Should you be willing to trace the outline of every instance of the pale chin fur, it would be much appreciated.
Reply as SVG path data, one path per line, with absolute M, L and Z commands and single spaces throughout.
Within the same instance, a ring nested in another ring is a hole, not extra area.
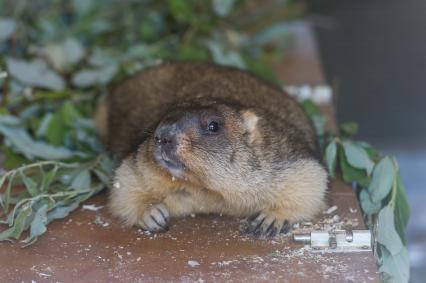
M 155 160 L 157 163 L 159 165 L 164 169 L 168 171 L 172 176 L 173 178 L 177 178 L 181 179 L 183 178 L 184 170 L 184 165 L 178 166 L 169 163 L 164 160 L 160 152 L 156 151 L 155 155 L 154 153 Z

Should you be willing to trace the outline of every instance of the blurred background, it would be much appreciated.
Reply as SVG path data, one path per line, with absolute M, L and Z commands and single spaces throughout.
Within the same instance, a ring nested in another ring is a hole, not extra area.
M 320 1 L 310 0 L 308 18 L 314 23 L 324 69 L 328 82 L 337 84 L 337 118 L 339 122 L 354 121 L 360 125 L 358 138 L 370 142 L 382 152 L 397 157 L 408 195 L 412 213 L 408 227 L 409 247 L 412 273 L 411 282 L 424 282 L 426 274 L 426 88 L 426 1 L 420 0 L 399 1 L 395 0 L 336 0 Z

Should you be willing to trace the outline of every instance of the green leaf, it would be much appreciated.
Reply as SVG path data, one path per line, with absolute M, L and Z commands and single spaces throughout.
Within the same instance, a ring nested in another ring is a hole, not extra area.
M 85 51 L 83 47 L 79 41 L 75 38 L 67 38 L 62 42 L 48 45 L 41 50 L 41 54 L 46 57 L 56 70 L 63 72 L 68 71 L 84 57 Z
M 397 177 L 397 191 L 395 201 L 395 228 L 405 246 L 407 244 L 406 240 L 405 229 L 408 223 L 409 218 L 410 214 L 410 208 L 407 199 L 405 191 L 404 186 L 398 173 Z
M 371 199 L 370 195 L 366 189 L 362 189 L 359 197 L 361 206 L 363 210 L 363 212 L 369 215 L 375 214 L 379 212 L 382 206 L 380 202 L 378 203 L 373 202 Z
M 96 6 L 96 0 L 73 0 L 71 1 L 73 9 L 77 12 L 78 15 L 82 16 L 86 15 L 92 11 Z
M 380 266 L 379 271 L 383 273 L 389 274 L 392 278 L 391 282 L 405 283 L 409 281 L 410 273 L 410 268 L 408 251 L 404 246 L 399 253 L 393 256 L 385 247 L 380 246 L 381 258 L 382 262 Z
M 8 39 L 12 36 L 16 29 L 16 23 L 14 20 L 7 18 L 0 18 L 0 42 L 4 41 Z
M 266 66 L 260 62 L 256 59 L 251 56 L 243 56 L 243 58 L 248 70 L 261 77 L 268 81 L 272 82 L 276 84 L 281 84 L 282 82 L 277 76 L 277 74 L 270 67 Z
M 13 172 L 8 179 L 8 183 L 6 188 L 3 194 L 0 195 L 2 200 L 1 203 L 3 210 L 4 213 L 7 213 L 9 210 L 10 201 L 11 193 L 12 188 L 14 179 L 16 174 L 16 172 Z M 6 178 L 4 175 L 2 178 L 3 185 L 6 180 Z
M 89 58 L 88 57 L 89 65 L 94 67 L 97 68 L 105 67 L 113 65 L 117 65 L 119 62 L 119 60 L 113 50 L 104 48 L 94 47 Z
M 141 24 L 140 29 L 141 36 L 144 41 L 149 42 L 154 40 L 156 36 L 155 31 L 153 27 L 148 19 L 144 19 Z
M 2 115 L 0 115 L 0 124 L 2 124 L 8 126 L 18 127 L 20 126 L 22 122 L 21 119 L 15 116 L 10 115 L 6 114 Z
M 102 171 L 100 170 L 94 170 L 95 175 L 96 175 L 101 182 L 106 185 L 109 185 L 111 182 L 112 180 L 113 179 Z
M 185 0 L 168 0 L 167 2 L 169 11 L 176 20 L 176 21 L 184 23 L 188 23 L 193 21 L 195 14 L 194 16 L 193 5 L 193 1 Z
M 189 44 L 188 44 L 179 50 L 179 55 L 178 55 L 180 60 L 206 60 L 210 58 L 209 50 L 201 48 L 195 45 Z
M 73 75 L 72 80 L 73 85 L 79 88 L 85 88 L 98 85 L 103 85 L 109 83 L 112 79 L 118 70 L 117 66 L 113 65 L 109 65 L 109 66 L 92 69 L 85 69 L 78 72 Z
M 62 118 L 65 125 L 70 126 L 72 126 L 74 123 L 75 125 L 76 120 L 81 118 L 82 115 L 79 112 L 76 108 L 70 101 L 66 101 L 63 105 L 61 109 Z
M 301 102 L 301 104 L 303 108 L 311 119 L 315 129 L 318 136 L 322 136 L 324 133 L 324 129 L 326 121 L 326 119 L 317 105 L 310 99 L 306 99 Z
M 2 146 L 2 152 L 4 156 L 3 167 L 6 169 L 13 169 L 17 167 L 21 166 L 29 162 L 28 161 L 28 160 L 21 155 L 14 152 L 10 148 L 6 146 Z
M 393 183 L 395 176 L 395 172 L 393 162 L 390 157 L 384 157 L 375 167 L 372 175 L 372 179 L 368 188 L 369 193 L 373 202 L 378 203 L 386 197 L 390 192 L 392 188 Z
M 12 238 L 19 239 L 22 233 L 27 227 L 26 228 L 26 223 L 28 218 L 32 213 L 32 211 L 31 206 L 27 204 L 20 208 L 14 221 L 13 228 L 12 226 L 13 231 L 10 235 L 9 237 Z M 0 236 L 0 241 L 3 240 Z
M 12 236 L 12 235 L 14 232 L 14 227 L 10 227 L 12 228 L 9 228 L 1 232 L 0 233 L 0 241 L 9 240 Z
M 357 124 L 353 122 L 347 122 L 349 123 L 344 123 L 340 125 L 340 130 L 341 134 L 347 137 L 351 137 L 355 135 L 358 131 L 358 124 Z
M 49 223 L 54 220 L 64 218 L 69 215 L 70 212 L 74 211 L 78 207 L 80 203 L 78 202 L 70 202 L 72 203 L 65 204 L 61 204 L 56 206 L 55 208 L 48 212 L 47 217 L 47 222 Z
M 24 175 L 21 170 L 20 174 L 25 186 L 27 191 L 29 192 L 32 197 L 36 196 L 40 193 L 39 192 L 37 188 L 37 183 L 35 182 L 30 178 Z
M 394 220 L 394 209 L 389 205 L 380 210 L 378 217 L 378 236 L 377 238 L 378 242 L 385 246 L 388 251 L 393 255 L 397 255 L 404 247 L 398 234 L 395 229 Z
M 27 159 L 32 160 L 39 158 L 50 160 L 64 160 L 79 156 L 83 157 L 85 154 L 78 152 L 76 152 L 64 147 L 56 147 L 40 141 L 36 141 L 32 139 L 25 129 L 19 128 L 10 128 L 0 124 L 0 133 L 7 137 L 17 151 L 23 154 Z
M 66 101 L 61 107 L 60 109 L 56 111 L 53 115 L 45 116 L 48 120 L 43 119 L 41 125 L 43 128 L 38 128 L 38 134 L 42 134 L 44 130 L 44 135 L 49 143 L 53 145 L 58 146 L 64 144 L 65 136 L 70 132 L 69 128 L 74 126 L 81 117 L 81 115 L 70 101 Z
M 4 189 L 3 187 L 5 184 L 7 180 L 7 176 L 5 176 L 4 174 L 0 176 L 0 189 Z M 0 193 L 0 203 L 1 207 L 4 207 L 3 199 L 3 195 L 4 194 Z
M 371 160 L 375 163 L 379 162 L 381 158 L 381 157 L 378 151 L 371 146 L 371 145 L 365 142 L 358 142 L 359 145 L 363 147 L 369 156 Z
M 326 121 L 326 118 L 323 116 L 315 116 L 311 118 L 316 132 L 318 136 L 322 136 L 324 133 L 324 129 Z
M 107 156 L 103 155 L 100 162 L 100 167 L 103 171 L 112 175 L 113 171 L 117 166 L 113 160 Z
M 46 174 L 43 170 L 42 180 L 40 188 L 41 193 L 42 192 L 46 192 L 48 191 L 50 186 L 54 180 L 58 171 L 58 166 L 54 166 L 54 168 L 48 172 Z
M 88 170 L 84 170 L 79 173 L 76 176 L 73 180 L 71 184 L 71 187 L 77 190 L 85 190 L 90 188 L 91 182 L 91 178 L 90 174 Z
M 342 144 L 343 146 L 346 158 L 349 164 L 354 167 L 359 169 L 363 169 L 367 171 L 367 172 L 369 176 L 374 166 L 374 164 L 367 153 L 364 148 L 350 141 L 344 141 Z
M 339 154 L 339 161 L 340 167 L 344 181 L 348 183 L 356 182 L 360 184 L 360 185 L 364 187 L 368 186 L 369 180 L 365 170 L 362 170 L 351 166 L 348 162 L 343 149 L 341 148 L 338 150 Z
M 278 40 L 276 39 L 283 41 L 281 42 L 286 42 L 281 39 L 289 38 L 288 37 L 293 35 L 287 22 L 281 22 L 268 26 L 257 33 L 250 41 L 259 46 Z
M 52 70 L 48 68 L 47 64 L 45 62 L 38 59 L 35 59 L 31 61 L 26 61 L 10 58 L 6 58 L 7 67 L 12 77 L 16 79 L 27 86 L 45 88 L 53 90 L 60 91 L 65 88 L 65 83 L 63 79 Z
M 325 157 L 324 157 L 327 167 L 329 173 L 332 178 L 335 178 L 336 163 L 337 157 L 337 148 L 336 141 L 334 140 L 331 142 L 330 142 L 326 148 L 325 153 Z
M 55 146 L 59 146 L 63 144 L 66 131 L 65 125 L 64 125 L 61 113 L 59 112 L 55 112 L 51 117 L 46 129 L 45 136 L 48 142 L 53 145 Z
M 231 12 L 233 7 L 235 3 L 235 0 L 212 0 L 212 8 L 215 13 L 219 16 L 223 17 L 227 16 Z
M 46 232 L 47 228 L 46 229 L 47 221 L 47 216 L 48 204 L 44 204 L 36 211 L 33 219 L 32 220 L 30 228 L 30 233 L 29 237 L 22 241 L 28 245 L 32 244 L 37 238 L 39 236 Z
M 119 61 L 124 62 L 134 61 L 139 59 L 145 59 L 149 55 L 151 51 L 151 47 L 145 44 L 140 43 L 129 47 L 126 52 L 122 54 L 119 58 Z
M 304 110 L 307 112 L 308 116 L 312 117 L 313 116 L 321 116 L 323 115 L 320 109 L 317 104 L 310 99 L 306 99 L 302 101 L 301 104 Z
M 245 67 L 245 64 L 241 56 L 237 52 L 233 51 L 225 51 L 225 47 L 218 42 L 211 40 L 213 41 L 208 41 L 206 44 L 211 53 L 214 62 L 221 65 L 232 66 L 242 69 L 246 68 Z
M 46 113 L 41 119 L 41 120 L 37 129 L 36 132 L 35 136 L 38 138 L 40 138 L 45 136 L 50 123 L 52 118 L 53 118 L 53 114 L 51 113 Z

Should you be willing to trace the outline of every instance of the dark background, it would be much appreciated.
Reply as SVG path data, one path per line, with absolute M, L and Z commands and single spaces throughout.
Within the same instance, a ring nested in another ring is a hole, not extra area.
M 370 139 L 382 143 L 392 138 L 392 143 L 399 142 L 414 144 L 426 144 L 426 20 L 426 0 L 410 0 L 406 1 L 396 0 L 332 0 L 330 1 L 311 1 L 310 13 L 316 25 L 324 67 L 328 79 L 337 81 L 339 86 L 338 117 L 339 121 L 355 120 L 360 124 L 360 137 Z
M 360 130 L 357 138 L 370 142 L 384 153 L 395 155 L 398 159 L 403 180 L 406 186 L 412 211 L 412 215 L 408 229 L 410 258 L 412 269 L 412 282 L 423 282 L 426 274 L 426 110 L 426 0 L 330 0 L 324 1 L 310 0 L 309 5 L 309 17 L 314 24 L 320 49 L 321 57 L 327 79 L 330 84 L 337 83 L 337 117 L 339 122 L 354 121 L 360 125 Z

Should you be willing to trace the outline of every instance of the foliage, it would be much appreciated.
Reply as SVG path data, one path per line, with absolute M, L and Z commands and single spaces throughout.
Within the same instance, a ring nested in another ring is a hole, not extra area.
M 398 282 L 408 282 L 409 276 L 409 262 L 405 229 L 408 222 L 410 211 L 396 160 L 388 156 L 382 157 L 369 144 L 352 140 L 352 136 L 356 134 L 357 128 L 356 124 L 350 123 L 341 125 L 339 134 L 327 133 L 320 136 L 325 145 L 324 156 L 324 162 L 331 177 L 335 179 L 337 171 L 341 174 L 345 182 L 352 184 L 357 188 L 360 202 L 367 224 L 373 232 L 377 230 L 377 243 L 375 247 L 375 251 L 383 281 Z M 310 102 L 304 102 L 303 105 L 309 105 L 308 111 L 314 121 L 322 119 L 319 109 Z
M 82 163 L 65 163 L 53 161 L 42 161 L 23 166 L 9 171 L 1 177 L 0 184 L 6 188 L 1 196 L 0 203 L 2 210 L 6 217 L 1 223 L 6 224 L 10 227 L 0 233 L 0 240 L 19 239 L 23 231 L 30 229 L 29 236 L 22 241 L 27 245 L 31 245 L 42 234 L 46 231 L 46 225 L 56 219 L 65 217 L 81 203 L 100 191 L 108 184 L 112 167 L 109 159 L 100 154 L 96 159 Z
M 156 1 L 150 0 L 78 0 L 66 1 L 52 0 L 18 1 L 0 0 L 0 89 L 2 97 L 0 108 L 0 134 L 3 138 L 1 148 L 4 158 L 3 167 L 11 170 L 4 173 L 0 180 L 0 217 L 6 226 L 0 234 L 0 240 L 19 239 L 26 230 L 29 234 L 23 243 L 30 244 L 46 231 L 46 225 L 54 219 L 65 217 L 81 203 L 109 185 L 114 164 L 105 153 L 95 131 L 91 117 L 98 98 L 106 94 L 107 86 L 148 66 L 170 60 L 211 60 L 217 63 L 249 69 L 272 80 L 273 76 L 265 67 L 283 53 L 286 30 L 284 26 L 271 26 L 268 22 L 269 17 L 277 11 L 285 11 L 288 15 L 297 14 L 298 8 L 291 8 L 285 0 L 263 1 L 260 15 L 253 7 L 259 0 L 211 0 L 207 1 L 181 0 Z

